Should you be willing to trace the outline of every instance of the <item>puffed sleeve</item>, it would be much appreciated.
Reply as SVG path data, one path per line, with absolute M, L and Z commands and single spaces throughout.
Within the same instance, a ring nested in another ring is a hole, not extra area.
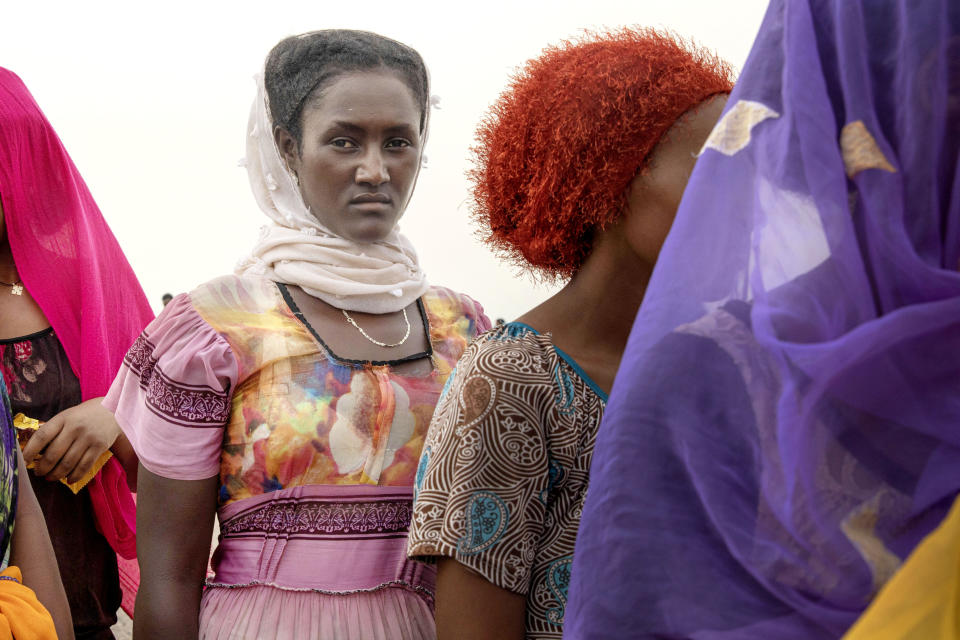
M 130 441 L 142 464 L 153 473 L 166 478 L 180 480 L 198 480 L 218 475 L 224 427 L 230 417 L 231 395 L 237 383 L 238 371 L 236 360 L 226 340 L 201 318 L 192 305 L 188 294 L 183 294 L 171 301 L 162 312 L 139 336 L 127 353 L 119 372 L 103 402 L 104 406 L 113 411 L 122 430 Z
M 488 316 L 486 315 L 482 305 L 478 301 L 474 300 L 468 296 L 464 295 L 467 303 L 465 306 L 469 311 L 468 312 L 474 319 L 474 333 L 472 337 L 478 336 L 489 330 L 493 326 Z
M 449 380 L 433 418 L 418 469 L 415 487 L 415 504 L 408 544 L 408 555 L 431 562 L 436 556 L 452 557 L 498 586 L 525 595 L 530 587 L 535 550 L 543 532 L 549 478 L 547 440 L 544 425 L 554 405 L 548 382 L 541 384 L 537 353 L 530 353 L 526 343 L 490 337 L 489 333 L 469 347 Z

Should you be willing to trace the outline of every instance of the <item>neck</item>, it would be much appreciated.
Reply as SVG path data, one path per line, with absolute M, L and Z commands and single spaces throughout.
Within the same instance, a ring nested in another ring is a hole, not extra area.
M 552 332 L 559 347 L 575 352 L 589 352 L 607 361 L 619 364 L 654 265 L 643 260 L 630 249 L 622 235 L 615 230 L 597 235 L 591 254 L 569 283 L 550 299 L 521 318 L 526 320 L 536 328 Z

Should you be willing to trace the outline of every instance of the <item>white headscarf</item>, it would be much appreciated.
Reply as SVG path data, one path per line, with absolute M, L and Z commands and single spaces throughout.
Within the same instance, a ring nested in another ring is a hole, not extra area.
M 298 286 L 310 295 L 340 309 L 379 314 L 400 311 L 421 296 L 429 287 L 412 244 L 395 226 L 387 237 L 374 243 L 361 244 L 339 237 L 322 225 L 309 211 L 289 170 L 276 147 L 263 77 L 261 72 L 257 77 L 258 92 L 250 113 L 245 163 L 252 190 L 260 208 L 274 223 L 262 228 L 260 238 L 249 256 L 237 264 L 236 273 L 241 276 L 251 274 Z

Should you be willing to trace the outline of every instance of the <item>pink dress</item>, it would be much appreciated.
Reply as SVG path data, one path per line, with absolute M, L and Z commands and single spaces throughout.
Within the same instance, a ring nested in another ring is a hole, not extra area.
M 325 638 L 376 640 L 433 638 L 433 569 L 407 559 L 405 549 L 412 508 L 412 489 L 427 428 L 444 384 L 468 341 L 490 326 L 480 306 L 468 297 L 435 287 L 421 298 L 422 329 L 428 334 L 433 370 L 425 376 L 401 375 L 390 362 L 357 362 L 338 357 L 296 313 L 296 307 L 283 287 L 268 280 L 228 276 L 208 283 L 173 300 L 132 346 L 104 404 L 111 408 L 147 470 L 169 479 L 196 480 L 219 474 L 219 542 L 201 606 L 200 638 Z

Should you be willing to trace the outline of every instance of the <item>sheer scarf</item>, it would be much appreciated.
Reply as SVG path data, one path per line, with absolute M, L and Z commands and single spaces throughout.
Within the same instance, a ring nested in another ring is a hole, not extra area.
M 395 312 L 405 308 L 424 293 L 429 286 L 411 242 L 395 228 L 381 241 L 362 245 L 337 236 L 321 224 L 309 211 L 291 174 L 276 147 L 263 77 L 261 72 L 257 77 L 257 94 L 250 113 L 245 164 L 253 193 L 260 208 L 274 223 L 263 227 L 260 238 L 249 256 L 238 264 L 236 271 L 239 275 L 252 274 L 301 287 L 307 293 L 337 308 L 376 314 Z
M 153 315 L 136 277 L 83 180 L 61 142 L 25 85 L 13 72 L 0 68 L 0 189 L 8 237 L 20 277 L 54 329 L 81 384 L 83 400 L 104 396 L 109 387 L 127 350 Z M 127 485 L 124 469 L 113 457 L 88 486 L 99 530 L 118 554 L 125 609 L 131 613 L 139 576 L 136 563 L 135 502 Z
M 653 274 L 620 367 L 598 437 L 573 566 L 565 634 L 574 638 L 689 637 L 701 640 L 837 638 L 856 620 L 918 542 L 941 522 L 960 489 L 960 168 L 960 5 L 951 0 L 773 0 L 723 117 L 702 151 Z

